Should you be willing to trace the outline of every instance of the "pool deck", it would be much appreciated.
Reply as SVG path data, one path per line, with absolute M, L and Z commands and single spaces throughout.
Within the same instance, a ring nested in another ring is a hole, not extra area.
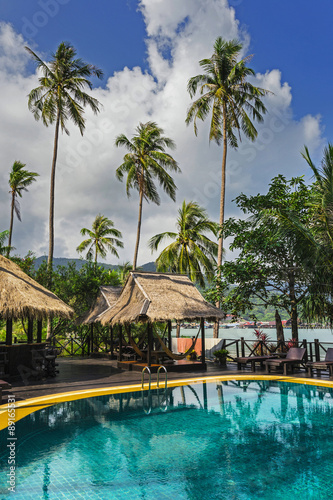
M 61 358 L 57 358 L 59 373 L 55 378 L 47 378 L 40 380 L 29 380 L 24 383 L 23 380 L 11 381 L 12 387 L 11 391 L 15 396 L 16 401 L 21 401 L 27 399 L 75 391 L 112 388 L 113 387 L 125 385 L 141 384 L 141 373 L 137 371 L 133 371 L 121 370 L 117 368 L 117 361 L 101 358 Z M 254 375 L 249 368 L 239 371 L 236 363 L 228 363 L 226 368 L 221 368 L 217 363 L 207 362 L 207 371 L 197 371 L 167 372 L 168 381 L 174 380 L 193 379 L 210 376 L 235 376 L 243 375 L 245 378 L 250 375 Z M 296 372 L 290 377 L 311 379 L 307 378 L 307 372 L 303 369 Z M 315 376 L 311 380 L 329 380 L 328 373 L 323 371 L 320 377 Z M 256 370 L 255 375 L 264 375 L 264 371 Z M 162 371 L 159 377 L 163 383 L 165 375 Z M 156 381 L 157 377 L 156 373 L 152 373 L 152 381 Z M 148 379 L 147 373 L 145 377 L 145 383 Z

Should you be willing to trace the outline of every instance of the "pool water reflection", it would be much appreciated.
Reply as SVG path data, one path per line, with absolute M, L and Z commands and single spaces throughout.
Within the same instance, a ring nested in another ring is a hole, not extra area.
M 77 498 L 102 499 L 217 499 L 312 499 L 331 498 L 331 479 L 333 475 L 333 391 L 329 388 L 285 382 L 261 380 L 244 380 L 171 387 L 166 391 L 136 392 L 98 397 L 63 403 L 33 413 L 16 424 L 18 470 L 16 477 L 16 491 L 14 495 L 8 492 L 7 476 L 8 470 L 6 444 L 8 433 L 6 429 L 0 432 L 1 446 L 0 498 L 40 499 Z

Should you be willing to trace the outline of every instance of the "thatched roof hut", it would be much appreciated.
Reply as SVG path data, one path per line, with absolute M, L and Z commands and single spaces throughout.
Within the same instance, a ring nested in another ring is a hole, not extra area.
M 73 309 L 67 305 L 54 294 L 35 281 L 22 271 L 20 267 L 10 260 L 0 255 L 0 317 L 4 319 L 33 318 L 41 320 L 48 317 L 61 317 L 70 318 L 74 313 Z
M 139 321 L 147 321 L 151 323 L 161 321 L 178 320 L 197 320 L 201 318 L 212 320 L 224 318 L 224 313 L 220 310 L 206 301 L 195 286 L 186 275 L 175 274 L 131 271 L 120 296 L 116 303 L 100 316 L 100 320 L 103 325 L 128 324 Z
M 88 325 L 89 324 L 95 323 L 100 321 L 100 315 L 106 311 L 109 308 L 115 304 L 119 297 L 123 288 L 119 286 L 100 286 L 100 290 L 96 300 L 92 307 L 84 316 L 80 318 L 80 323 Z

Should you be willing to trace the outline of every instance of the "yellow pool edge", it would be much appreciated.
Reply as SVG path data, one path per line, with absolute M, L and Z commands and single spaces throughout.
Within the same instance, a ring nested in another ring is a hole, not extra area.
M 11 398 L 7 405 L 0 405 L 0 430 L 5 429 L 10 422 L 16 422 L 28 415 L 43 408 L 49 407 L 58 403 L 77 400 L 91 397 L 140 391 L 142 390 L 142 384 L 133 384 L 131 385 L 123 385 L 92 389 L 67 392 L 48 395 L 17 402 L 12 402 Z M 169 380 L 167 386 L 171 387 L 193 383 L 236 380 L 271 380 L 326 387 L 333 388 L 333 381 L 327 380 L 294 377 L 273 375 L 237 374 L 233 375 L 229 375 L 196 377 L 184 379 Z M 151 389 L 157 389 L 157 382 L 151 382 Z M 148 390 L 148 383 L 146 383 L 143 388 Z M 164 381 L 159 386 L 164 388 Z

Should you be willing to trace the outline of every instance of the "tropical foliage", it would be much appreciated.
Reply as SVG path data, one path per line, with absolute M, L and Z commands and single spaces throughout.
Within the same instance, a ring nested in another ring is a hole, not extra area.
M 237 149 L 241 131 L 249 139 L 253 141 L 257 135 L 257 131 L 253 123 L 254 120 L 261 122 L 266 110 L 261 98 L 267 94 L 266 90 L 254 86 L 247 79 L 255 74 L 254 70 L 246 66 L 251 56 L 236 61 L 242 49 L 242 44 L 236 40 L 227 41 L 220 37 L 215 40 L 213 55 L 198 62 L 205 72 L 189 79 L 187 89 L 192 99 L 199 90 L 200 96 L 189 107 L 186 120 L 187 125 L 193 121 L 195 134 L 197 134 L 197 119 L 204 120 L 211 114 L 209 141 L 213 140 L 218 144 L 223 143 L 222 178 L 219 222 L 222 227 L 224 218 L 226 169 L 227 145 Z M 222 264 L 222 257 L 223 239 L 219 238 L 218 265 Z
M 156 123 L 151 121 L 144 124 L 140 123 L 136 130 L 136 133 L 130 141 L 123 133 L 116 138 L 115 144 L 117 147 L 122 146 L 126 148 L 129 152 L 124 156 L 124 161 L 118 168 L 116 172 L 117 178 L 122 181 L 125 174 L 127 175 L 126 186 L 127 195 L 130 196 L 130 190 L 134 188 L 139 192 L 139 210 L 137 234 L 133 263 L 133 269 L 136 269 L 141 229 L 142 213 L 143 200 L 150 201 L 158 205 L 160 204 L 160 198 L 154 181 L 155 177 L 165 192 L 175 201 L 176 191 L 176 186 L 173 179 L 167 171 L 180 172 L 180 170 L 177 163 L 171 155 L 165 152 L 166 148 L 175 149 L 175 144 L 171 139 L 163 135 L 164 131 Z
M 9 234 L 9 231 L 7 230 L 3 230 L 5 231 L 0 232 L 0 255 L 7 255 L 10 250 L 10 247 L 7 245 L 5 243 L 8 238 Z
M 284 217 L 278 216 L 283 212 L 285 216 L 297 214 L 299 224 L 309 225 L 311 215 L 309 205 L 313 195 L 313 189 L 305 185 L 303 178 L 295 178 L 289 181 L 280 175 L 272 179 L 267 195 L 246 196 L 242 194 L 236 198 L 237 205 L 244 214 L 251 215 L 246 220 L 230 218 L 225 221 L 223 228 L 224 237 L 232 237 L 234 241 L 229 245 L 230 250 L 235 250 L 240 254 L 234 260 L 224 262 L 220 269 L 221 277 L 218 281 L 218 297 L 222 302 L 226 311 L 237 316 L 251 310 L 256 303 L 256 299 L 267 306 L 272 306 L 279 310 L 285 310 L 291 318 L 292 337 L 298 339 L 298 319 L 299 307 L 303 307 L 306 299 L 312 292 L 312 286 L 315 275 L 314 269 L 305 264 L 306 248 L 301 245 L 302 241 L 296 232 L 286 231 L 288 226 Z
M 35 172 L 31 172 L 23 168 L 27 166 L 19 161 L 14 161 L 12 168 L 9 178 L 9 182 L 11 198 L 11 204 L 10 225 L 8 241 L 7 257 L 9 257 L 10 250 L 12 239 L 14 214 L 14 210 L 19 221 L 21 221 L 20 205 L 17 197 L 22 197 L 22 191 L 28 191 L 28 187 L 34 182 L 39 174 Z
M 53 155 L 51 174 L 50 199 L 49 228 L 49 243 L 48 266 L 50 274 L 52 269 L 54 245 L 54 203 L 55 177 L 58 147 L 59 128 L 69 134 L 66 124 L 69 119 L 78 127 L 82 136 L 85 128 L 84 107 L 89 106 L 96 115 L 99 110 L 99 102 L 83 90 L 87 88 L 92 89 L 92 84 L 88 77 L 95 76 L 101 79 L 102 71 L 76 57 L 76 51 L 70 43 L 62 42 L 48 65 L 34 52 L 28 46 L 26 49 L 35 61 L 37 68 L 42 74 L 39 78 L 40 85 L 29 93 L 28 108 L 33 114 L 36 121 L 41 119 L 45 127 L 55 123 L 55 131 Z
M 78 252 L 83 252 L 87 250 L 86 259 L 91 260 L 94 258 L 95 267 L 96 265 L 98 256 L 105 258 L 108 251 L 119 259 L 119 256 L 116 247 L 123 248 L 123 243 L 118 239 L 123 237 L 119 230 L 115 229 L 113 221 L 100 214 L 96 216 L 96 217 L 92 225 L 92 229 L 84 228 L 81 229 L 81 235 L 89 237 L 81 242 L 77 249 Z
M 175 241 L 165 248 L 156 260 L 157 271 L 165 271 L 178 272 L 184 274 L 188 274 L 191 280 L 198 283 L 205 288 L 205 277 L 209 282 L 214 278 L 216 262 L 217 248 L 217 244 L 209 239 L 206 233 L 212 233 L 216 237 L 218 233 L 218 224 L 213 222 L 209 219 L 206 211 L 195 202 L 192 201 L 188 203 L 184 200 L 182 206 L 178 211 L 178 216 L 176 226 L 178 232 L 166 232 L 158 234 L 151 238 L 149 242 L 149 246 L 152 251 L 157 250 L 159 246 L 165 239 L 169 238 Z

